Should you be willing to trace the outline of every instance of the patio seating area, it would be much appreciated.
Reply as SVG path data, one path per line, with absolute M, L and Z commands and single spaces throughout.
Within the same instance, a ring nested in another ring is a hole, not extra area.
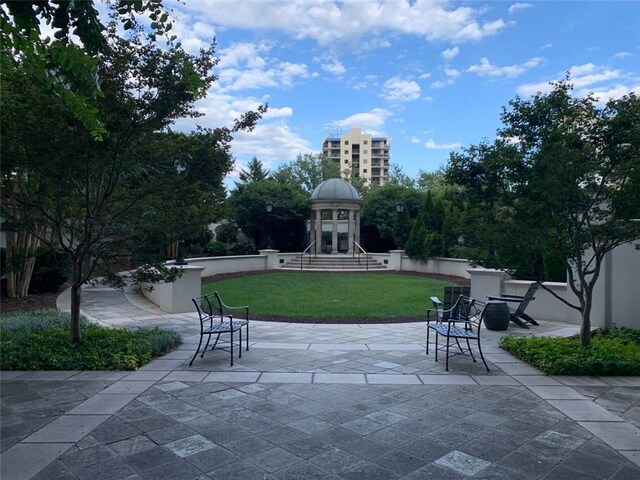
M 0 477 L 12 480 L 47 480 L 85 478 L 146 478 L 375 479 L 465 478 L 508 479 L 605 478 L 615 480 L 640 477 L 640 378 L 549 377 L 512 357 L 496 345 L 503 332 L 482 330 L 482 349 L 491 371 L 465 357 L 451 357 L 448 368 L 425 354 L 425 323 L 358 325 L 287 324 L 251 321 L 250 349 L 230 365 L 228 352 L 215 348 L 188 367 L 201 335 L 197 314 L 166 314 L 141 297 L 95 286 L 83 289 L 83 313 L 102 324 L 127 327 L 158 326 L 179 330 L 185 342 L 181 347 L 133 372 L 2 372 L 2 457 Z M 577 326 L 537 319 L 540 325 L 527 330 L 512 326 L 507 333 L 567 336 L 577 331 Z M 62 309 L 69 304 L 64 294 L 58 301 Z

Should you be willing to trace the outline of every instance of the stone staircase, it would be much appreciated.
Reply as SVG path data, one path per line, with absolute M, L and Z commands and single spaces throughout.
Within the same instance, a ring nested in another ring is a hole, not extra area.
M 308 256 L 306 255 L 297 255 L 286 262 L 281 268 L 287 270 L 322 271 L 358 271 L 387 270 L 387 265 L 381 263 L 369 255 L 361 253 L 360 257 L 349 254 L 321 254 Z

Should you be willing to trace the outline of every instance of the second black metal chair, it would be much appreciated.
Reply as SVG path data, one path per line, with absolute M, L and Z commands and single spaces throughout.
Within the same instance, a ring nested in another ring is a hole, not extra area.
M 238 358 L 241 358 L 242 344 L 242 327 L 245 327 L 246 333 L 246 350 L 249 349 L 249 306 L 232 307 L 224 304 L 217 291 L 212 294 L 197 297 L 192 299 L 199 315 L 200 323 L 200 338 L 198 346 L 189 364 L 191 366 L 200 350 L 205 335 L 207 339 L 204 349 L 201 354 L 202 359 L 210 343 L 212 335 L 217 335 L 211 350 L 214 350 L 222 334 L 227 333 L 230 335 L 229 347 L 231 359 L 230 364 L 233 367 L 234 332 L 238 332 L 239 339 L 238 346 Z M 244 319 L 234 319 L 232 315 L 225 312 L 229 310 L 244 310 Z
M 454 306 L 447 310 L 440 309 L 438 304 L 434 301 L 434 308 L 427 311 L 427 331 L 426 354 L 429 354 L 430 330 L 435 331 L 435 360 L 438 361 L 438 350 L 446 350 L 446 371 L 448 371 L 449 357 L 456 355 L 469 353 L 474 363 L 476 360 L 470 345 L 470 340 L 476 340 L 480 356 L 487 370 L 490 371 L 482 352 L 480 341 L 480 331 L 485 312 L 484 308 L 480 312 L 476 307 L 476 300 L 466 296 L 460 296 Z M 454 340 L 460 352 L 450 353 L 451 340 Z M 440 346 L 438 342 L 440 336 L 445 336 L 447 345 Z M 460 344 L 460 339 L 466 340 L 467 349 L 463 348 Z M 435 312 L 435 318 L 431 318 L 431 312 Z M 444 316 L 449 317 L 443 321 Z

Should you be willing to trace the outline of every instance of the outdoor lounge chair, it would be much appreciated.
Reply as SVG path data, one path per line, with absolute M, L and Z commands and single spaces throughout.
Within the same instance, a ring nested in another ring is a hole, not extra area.
M 238 332 L 239 337 L 238 344 L 238 358 L 241 358 L 242 344 L 242 327 L 245 327 L 246 333 L 246 350 L 249 349 L 249 306 L 233 307 L 227 306 L 221 299 L 217 291 L 210 295 L 205 295 L 198 297 L 192 299 L 199 315 L 200 323 L 200 340 L 197 349 L 188 365 L 191 366 L 199 351 L 204 337 L 206 336 L 207 340 L 204 348 L 201 354 L 201 359 L 209 346 L 212 334 L 217 336 L 211 350 L 214 350 L 222 334 L 227 332 L 230 336 L 229 346 L 230 356 L 230 365 L 233 366 L 234 332 Z M 229 310 L 244 310 L 244 319 L 234 320 L 233 316 L 225 312 Z
M 476 362 L 469 340 L 476 340 L 479 354 L 487 370 L 490 371 L 482 353 L 480 339 L 481 326 L 486 310 L 478 311 L 475 299 L 465 296 L 460 296 L 454 306 L 446 312 L 438 313 L 436 309 L 430 309 L 427 314 L 427 329 L 426 354 L 429 355 L 430 330 L 435 331 L 435 360 L 438 361 L 438 350 L 446 350 L 446 363 L 445 370 L 448 371 L 449 359 L 453 355 L 469 354 L 474 362 Z M 439 345 L 439 336 L 445 337 L 446 345 Z M 458 348 L 454 352 L 450 351 L 452 339 Z M 466 341 L 466 350 L 460 343 L 461 339 Z M 435 319 L 430 317 L 430 312 L 436 311 Z M 444 313 L 448 315 L 447 320 L 442 320 Z
M 511 321 L 524 328 L 529 328 L 525 321 L 533 325 L 539 325 L 538 322 L 524 312 L 530 302 L 535 299 L 534 295 L 539 287 L 539 283 L 532 283 L 524 296 L 503 294 L 499 296 L 488 296 L 487 299 L 514 303 L 518 303 L 517 307 L 511 313 Z

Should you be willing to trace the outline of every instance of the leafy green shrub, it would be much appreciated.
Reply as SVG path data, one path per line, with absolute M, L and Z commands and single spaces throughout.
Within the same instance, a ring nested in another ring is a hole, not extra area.
M 582 346 L 578 337 L 562 338 L 538 337 L 527 337 L 517 338 L 510 336 L 503 337 L 500 342 L 501 347 L 547 374 L 554 375 L 586 375 L 590 376 L 625 375 L 635 376 L 640 375 L 640 332 L 628 329 L 614 329 L 606 335 L 599 333 L 594 336 L 589 347 Z
M 220 256 L 226 256 L 228 251 L 228 245 L 222 242 L 218 241 L 212 241 L 207 245 L 207 249 L 209 256 L 215 257 Z
M 53 310 L 40 310 L 35 312 L 10 314 L 0 318 L 0 369 L 5 370 L 133 370 L 172 349 L 182 341 L 177 333 L 156 328 L 133 331 L 101 327 L 83 320 L 82 341 L 81 345 L 75 345 L 71 342 L 69 328 L 70 314 Z
M 29 293 L 54 292 L 58 292 L 62 286 L 71 277 L 71 263 L 68 257 L 64 253 L 49 249 L 44 249 L 38 253 L 36 258 L 32 277 L 30 282 Z

